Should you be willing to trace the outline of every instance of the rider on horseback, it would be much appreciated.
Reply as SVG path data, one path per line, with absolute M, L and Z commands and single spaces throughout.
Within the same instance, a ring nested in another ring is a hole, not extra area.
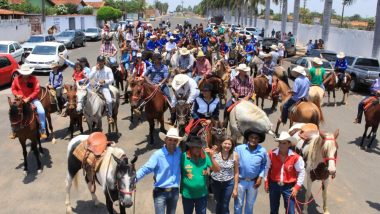
M 303 99 L 306 99 L 308 95 L 310 84 L 310 82 L 306 76 L 307 75 L 304 67 L 300 66 L 298 66 L 292 69 L 292 75 L 296 77 L 294 84 L 293 90 L 288 92 L 292 94 L 292 96 L 284 103 L 283 108 L 281 114 L 281 122 L 285 124 L 287 122 L 289 111 L 292 106 L 298 102 Z
M 154 35 L 153 35 L 149 37 L 149 40 L 146 45 L 146 54 L 148 58 L 151 58 L 156 48 L 159 46 L 157 42 L 156 41 L 157 37 Z
M 195 61 L 195 65 L 193 69 L 192 75 L 196 83 L 198 83 L 201 79 L 202 78 L 210 74 L 211 72 L 211 65 L 209 61 L 205 56 L 203 52 L 204 51 L 199 51 L 197 55 L 197 60 Z
M 135 64 L 134 65 L 134 66 L 133 70 L 132 75 L 137 77 L 141 77 L 144 72 L 146 71 L 147 67 L 146 63 L 142 60 L 142 53 L 137 53 L 136 58 L 137 56 L 137 60 Z
M 225 43 L 225 39 L 224 35 L 221 35 L 219 41 L 220 45 L 219 43 L 219 53 L 220 55 L 219 60 L 220 58 L 224 59 L 228 59 L 228 56 L 229 48 L 226 42 Z
M 58 114 L 62 113 L 61 112 L 61 107 L 63 104 L 62 92 L 63 84 L 63 77 L 62 72 L 58 63 L 57 62 L 53 62 L 51 65 L 51 68 L 52 70 L 49 75 L 49 81 L 47 85 L 47 89 L 51 91 L 50 92 L 54 98 L 55 100 Z M 83 69 L 82 72 L 83 74 Z
M 246 64 L 248 64 L 249 65 L 253 58 L 255 52 L 255 48 L 254 44 L 251 43 L 250 40 L 251 39 L 250 36 L 247 36 L 245 40 L 245 48 L 246 56 L 245 54 L 246 60 Z
M 177 72 L 177 73 L 181 73 L 186 74 L 190 77 L 191 77 L 193 65 L 195 60 L 194 57 L 186 47 L 184 47 L 180 49 L 180 57 L 177 58 L 178 61 L 177 62 L 178 67 L 176 68 Z
M 310 79 L 312 85 L 316 85 L 321 87 L 324 91 L 325 89 L 323 82 L 326 72 L 324 67 L 322 67 L 323 63 L 321 59 L 317 57 L 314 57 L 312 61 L 312 67 L 309 71 L 309 75 L 310 75 L 309 79 Z
M 220 102 L 219 98 L 216 97 L 216 94 L 213 94 L 213 86 L 210 84 L 206 83 L 203 87 L 201 92 L 203 93 L 200 96 L 196 98 L 193 106 L 192 117 L 196 120 L 200 119 L 204 119 L 209 120 L 208 123 L 211 119 L 218 120 L 219 120 L 219 108 Z
M 339 52 L 341 53 L 337 54 L 337 57 L 334 68 L 335 68 L 335 71 L 337 74 L 339 81 L 338 80 L 338 85 L 346 82 L 345 72 L 348 66 L 348 63 L 345 57 L 345 56 L 344 52 Z
M 45 111 L 41 103 L 38 99 L 38 95 L 40 90 L 40 85 L 39 81 L 36 77 L 31 75 L 35 69 L 23 64 L 18 71 L 20 75 L 15 78 L 12 83 L 11 89 L 14 96 L 23 99 L 23 103 L 27 103 L 31 102 L 37 109 L 37 113 L 39 118 L 40 128 L 40 139 L 47 139 L 46 130 L 46 122 Z M 10 136 L 11 139 L 15 139 L 17 137 L 12 129 L 12 133 Z
M 169 43 L 168 41 L 165 45 L 165 49 L 167 53 L 166 56 L 165 61 L 167 66 L 168 65 L 170 64 L 170 60 L 172 56 L 177 48 L 177 46 L 175 42 L 174 43 L 175 39 L 173 36 L 170 36 L 169 39 Z
M 106 60 L 104 56 L 101 55 L 97 57 L 97 65 L 93 67 L 91 72 L 88 78 L 95 83 L 95 88 L 99 87 L 98 91 L 100 91 L 103 95 L 106 101 L 106 106 L 107 110 L 108 120 L 109 123 L 113 123 L 114 121 L 112 117 L 113 113 L 112 110 L 113 110 L 112 106 L 113 106 L 111 93 L 109 87 L 114 81 L 114 77 L 112 71 L 109 67 L 105 66 L 105 60 Z
M 260 75 L 264 75 L 268 80 L 269 88 L 272 88 L 272 92 L 273 90 L 272 85 L 272 81 L 273 75 L 275 71 L 274 67 L 276 66 L 272 60 L 272 56 L 269 52 L 269 54 L 264 54 L 264 62 L 261 69 L 260 70 Z
M 106 36 L 105 39 L 104 43 L 101 45 L 100 50 L 100 55 L 104 56 L 108 58 L 108 62 L 111 64 L 117 63 L 116 62 L 117 48 L 115 46 L 112 42 L 112 37 Z
M 378 77 L 370 88 L 371 94 L 370 96 L 367 96 L 359 103 L 358 108 L 358 112 L 357 117 L 354 122 L 355 123 L 361 123 L 362 116 L 364 109 L 367 105 L 372 105 L 375 103 L 379 103 L 380 91 L 380 72 Z M 368 104 L 371 102 L 373 104 Z M 374 98 L 376 99 L 373 99 Z

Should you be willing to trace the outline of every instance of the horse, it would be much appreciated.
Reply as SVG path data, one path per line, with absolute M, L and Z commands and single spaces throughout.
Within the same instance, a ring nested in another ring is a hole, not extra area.
M 219 97 L 222 102 L 223 99 L 225 104 L 227 101 L 227 94 L 224 93 L 226 93 L 223 80 L 219 77 L 214 74 L 208 76 L 202 77 L 198 84 L 198 88 L 202 91 L 203 85 L 207 83 L 213 85 L 213 93 L 218 94 Z
M 40 138 L 38 117 L 36 113 L 32 107 L 32 104 L 24 103 L 22 99 L 16 97 L 13 101 L 8 96 L 8 102 L 10 107 L 9 112 L 9 117 L 12 129 L 18 138 L 20 143 L 22 147 L 24 160 L 24 167 L 23 171 L 26 176 L 28 169 L 27 155 L 26 144 L 26 140 L 29 139 L 31 140 L 31 149 L 36 157 L 38 170 L 37 172 L 40 173 L 42 172 L 42 166 L 39 153 L 43 154 L 43 150 L 41 144 Z M 37 144 L 39 148 L 38 151 Z
M 191 105 L 187 104 L 185 99 L 177 98 L 177 103 L 175 107 L 176 117 L 176 127 L 178 127 L 179 133 L 181 135 L 185 134 L 184 133 L 185 127 L 188 123 L 190 118 L 191 109 Z
M 265 76 L 261 75 L 259 76 L 258 76 L 253 79 L 254 83 L 254 89 L 256 96 L 256 105 L 259 106 L 259 98 L 263 99 L 262 100 L 261 104 L 261 108 L 264 109 L 264 99 L 270 95 L 271 89 L 269 86 L 269 81 Z M 274 107 L 275 102 L 273 102 L 272 107 L 272 112 L 275 108 L 275 105 Z
M 48 35 L 53 35 L 57 33 L 58 31 L 57 27 L 54 25 L 52 26 L 48 29 Z
M 328 94 L 328 103 L 330 106 L 330 92 L 334 93 L 333 94 L 334 104 L 334 106 L 336 106 L 335 93 L 335 89 L 340 87 L 343 93 L 342 104 L 346 105 L 347 104 L 346 99 L 348 99 L 349 87 L 350 89 L 351 76 L 347 74 L 346 75 L 346 83 L 342 83 L 339 85 L 337 85 L 336 80 L 337 77 L 335 72 L 330 72 L 324 80 L 323 83 L 325 87 Z
M 50 92 L 44 87 L 40 87 L 40 92 L 39 90 L 38 98 L 40 101 L 45 111 L 46 119 L 47 120 L 46 127 L 46 132 L 49 136 L 49 129 L 52 135 L 52 144 L 55 144 L 56 142 L 55 134 L 54 131 L 51 118 L 51 114 L 56 112 L 58 111 L 56 102 L 55 98 L 53 98 Z M 58 104 L 62 110 L 62 106 L 58 101 Z
M 87 121 L 88 127 L 91 133 L 93 132 L 94 128 L 99 129 L 97 130 L 102 130 L 102 116 L 106 116 L 106 105 L 105 100 L 102 99 L 97 92 L 90 91 L 87 89 L 89 85 L 80 86 L 77 82 L 77 94 L 76 92 L 77 100 L 77 109 L 76 107 L 77 112 L 83 112 L 84 115 Z M 110 85 L 109 88 L 112 96 L 114 100 L 113 107 L 112 116 L 114 123 L 108 125 L 108 133 L 110 133 L 112 127 L 112 130 L 119 134 L 117 122 L 117 116 L 120 103 L 120 95 L 118 89 Z
M 327 206 L 327 190 L 329 181 L 329 177 L 335 178 L 336 172 L 336 168 L 337 152 L 338 148 L 337 139 L 339 134 L 339 130 L 337 130 L 333 133 L 325 133 L 321 131 L 317 130 L 311 132 L 310 136 L 305 140 L 300 137 L 301 130 L 294 129 L 292 126 L 293 132 L 291 135 L 297 139 L 296 151 L 302 156 L 305 161 L 307 177 L 306 184 L 306 193 L 305 198 L 307 202 L 311 196 L 312 183 L 317 180 L 322 180 L 323 209 L 325 214 L 329 213 Z M 309 204 L 305 204 L 303 208 L 303 213 L 307 213 L 308 205 Z M 299 127 L 304 124 L 298 124 Z
M 159 121 L 160 125 L 160 132 L 166 133 L 164 125 L 164 115 L 165 111 L 169 108 L 169 103 L 167 99 L 161 91 L 159 86 L 155 86 L 144 79 L 137 81 L 132 89 L 131 94 L 131 107 L 139 111 L 140 108 L 145 107 L 145 112 L 149 125 L 149 143 L 151 144 L 154 142 L 153 133 L 155 125 L 155 119 Z
M 68 130 L 69 132 L 70 130 L 70 138 L 73 138 L 73 134 L 75 126 L 77 126 L 82 134 L 83 134 L 83 130 L 82 121 L 83 113 L 81 112 L 79 113 L 76 111 L 77 105 L 76 101 L 77 97 L 76 93 L 77 93 L 76 89 L 74 86 L 66 85 L 65 83 L 64 88 L 66 92 L 67 101 L 67 105 L 66 110 L 68 116 L 70 117 L 70 124 Z
M 95 178 L 99 185 L 101 186 L 106 199 L 106 204 L 108 213 L 112 214 L 114 213 L 113 206 L 114 201 L 118 200 L 119 202 L 120 213 L 125 214 L 125 207 L 130 208 L 133 204 L 132 198 L 136 185 L 136 172 L 134 164 L 137 160 L 137 156 L 130 162 L 122 149 L 115 147 L 107 147 L 106 151 L 104 152 L 103 159 L 100 164 L 99 170 L 96 173 Z M 72 213 L 72 210 L 70 200 L 70 191 L 73 181 L 75 186 L 77 186 L 78 172 L 83 167 L 83 160 L 80 160 L 73 154 L 78 145 L 87 140 L 88 135 L 79 135 L 72 139 L 69 143 L 67 151 L 68 168 L 66 179 L 66 197 L 65 201 L 66 209 L 66 213 Z M 87 184 L 96 207 L 99 203 L 98 198 L 94 192 L 91 192 L 92 185 Z
M 365 128 L 360 145 L 360 147 L 363 147 L 364 140 L 366 137 L 371 139 L 368 145 L 367 146 L 368 150 L 370 148 L 373 142 L 376 138 L 377 129 L 378 129 L 380 121 L 380 104 L 376 104 L 376 105 L 369 108 L 365 111 L 365 119 L 366 123 L 365 124 Z M 369 127 L 372 127 L 371 131 L 367 137 L 367 131 Z M 372 134 L 372 139 L 371 137 Z
M 315 85 L 314 85 L 309 88 L 308 100 L 312 102 L 317 106 L 321 107 L 323 103 L 324 90 L 319 86 Z
M 200 136 L 205 145 L 204 146 L 209 148 L 213 148 L 213 146 L 220 146 L 221 144 L 225 139 L 227 135 L 227 131 L 224 123 L 218 120 L 210 119 L 212 120 L 208 120 L 200 118 L 202 119 L 194 120 L 192 120 L 187 127 L 186 126 L 188 136 Z
M 138 38 L 138 42 L 140 49 L 144 49 L 145 48 L 144 43 L 145 45 L 145 37 L 144 33 L 139 33 Z

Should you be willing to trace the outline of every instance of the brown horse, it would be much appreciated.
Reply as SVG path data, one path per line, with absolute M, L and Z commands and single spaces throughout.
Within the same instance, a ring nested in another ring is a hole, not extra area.
M 163 93 L 161 91 L 159 86 L 153 85 L 145 80 L 137 80 L 132 90 L 131 95 L 131 107 L 138 110 L 143 107 L 145 107 L 145 111 L 146 117 L 149 123 L 149 143 L 151 144 L 154 142 L 153 133 L 155 125 L 154 120 L 158 120 L 161 126 L 159 131 L 166 133 L 164 125 L 164 113 L 169 108 L 169 104 Z
M 253 79 L 254 83 L 254 89 L 256 96 L 256 105 L 259 106 L 259 98 L 263 99 L 262 100 L 261 105 L 262 110 L 264 107 L 264 99 L 269 96 L 270 92 L 271 92 L 271 88 L 269 88 L 269 80 L 264 76 L 260 75 Z M 275 105 L 274 107 L 275 102 L 274 101 L 271 110 L 272 108 L 272 112 L 275 108 Z
M 145 45 L 145 38 L 144 33 L 139 33 L 138 38 L 138 43 L 140 48 L 143 49 L 145 48 L 144 43 Z
M 296 106 L 291 107 L 289 110 L 289 114 L 290 126 L 291 128 L 294 122 L 305 123 L 311 123 L 316 124 L 318 127 L 321 121 L 322 123 L 324 120 L 323 114 L 321 108 L 313 103 L 308 101 L 302 101 L 295 104 Z M 280 109 L 282 113 L 282 108 L 284 104 L 287 100 L 291 98 L 291 94 L 289 93 L 290 89 L 283 81 L 279 80 L 278 83 L 276 91 L 281 97 L 282 102 L 280 108 Z M 277 122 L 276 129 L 275 133 L 278 134 L 279 127 L 281 123 L 281 118 L 279 118 Z
M 367 148 L 370 148 L 372 144 L 372 143 L 376 138 L 376 133 L 379 126 L 380 120 L 380 104 L 376 104 L 376 105 L 369 108 L 365 111 L 365 118 L 366 122 L 365 126 L 365 130 L 363 134 L 362 139 L 360 146 L 363 147 L 364 140 L 366 137 L 371 139 L 368 145 L 367 144 Z M 367 137 L 367 131 L 369 127 L 372 127 L 371 131 Z M 371 137 L 372 134 L 372 139 Z
M 66 90 L 67 101 L 67 105 L 66 110 L 67 114 L 70 118 L 70 124 L 68 130 L 69 132 L 70 130 L 70 137 L 73 138 L 73 134 L 75 125 L 78 127 L 81 133 L 82 134 L 83 134 L 83 130 L 82 121 L 83 114 L 82 112 L 78 113 L 76 110 L 77 105 L 76 98 L 77 100 L 76 92 L 77 92 L 75 87 L 73 86 L 68 85 L 64 85 L 64 89 Z
M 198 86 L 199 89 L 202 90 L 204 84 L 208 83 L 209 84 L 213 85 L 213 93 L 218 94 L 221 101 L 224 100 L 224 103 L 226 103 L 227 99 L 226 93 L 223 80 L 219 77 L 215 75 L 210 75 L 205 77 L 204 77 L 199 81 Z
M 20 143 L 22 147 L 24 160 L 24 167 L 23 171 L 26 176 L 28 169 L 27 155 L 26 144 L 26 140 L 29 139 L 31 140 L 31 148 L 37 160 L 38 173 L 42 172 L 42 167 L 39 152 L 43 155 L 43 150 L 41 144 L 40 138 L 38 117 L 31 104 L 27 103 L 24 103 L 22 99 L 16 98 L 12 101 L 10 97 L 8 97 L 8 102 L 10 107 L 9 111 L 9 115 L 11 126 L 14 132 L 18 138 Z M 38 144 L 39 150 L 37 147 Z
M 53 35 L 57 33 L 58 31 L 57 27 L 55 25 L 51 26 L 48 30 L 48 34 L 50 35 Z
M 336 84 L 336 77 L 337 77 L 335 72 L 330 72 L 332 73 L 329 73 L 323 82 L 323 83 L 328 94 L 328 103 L 330 106 L 330 92 L 334 93 L 333 94 L 334 104 L 334 106 L 336 106 L 336 102 L 335 89 L 337 88 L 339 89 L 340 87 L 343 93 L 342 104 L 346 105 L 347 103 L 348 96 L 350 85 L 351 80 L 351 76 L 348 74 L 346 74 L 346 83 Z
M 52 137 L 52 144 L 55 144 L 56 142 L 55 134 L 54 131 L 51 118 L 51 114 L 56 112 L 58 111 L 56 102 L 49 91 L 44 87 L 40 87 L 38 98 L 40 101 L 45 111 L 47 123 L 46 124 L 46 132 L 49 136 L 49 130 L 50 130 Z M 62 110 L 62 105 L 60 107 Z
M 227 131 L 225 127 L 223 122 L 216 120 L 210 119 L 212 120 L 208 121 L 205 119 L 200 119 L 196 121 L 193 120 L 190 124 L 192 126 L 190 127 L 188 135 L 191 136 L 197 136 L 201 137 L 205 144 L 208 148 L 211 148 L 215 145 L 220 146 L 220 145 L 225 139 L 227 135 Z

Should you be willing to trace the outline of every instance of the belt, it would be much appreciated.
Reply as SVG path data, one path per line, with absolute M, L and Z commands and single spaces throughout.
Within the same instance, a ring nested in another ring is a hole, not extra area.
M 290 183 L 278 182 L 272 181 L 272 182 L 277 184 L 279 186 L 283 186 L 288 185 L 293 186 L 297 183 L 295 182 Z
M 249 182 L 252 181 L 256 181 L 257 180 L 257 176 L 256 178 L 239 178 L 239 181 L 245 181 Z
M 168 188 L 163 188 L 157 187 L 153 190 L 160 192 L 171 192 L 175 190 L 178 190 L 178 187 Z

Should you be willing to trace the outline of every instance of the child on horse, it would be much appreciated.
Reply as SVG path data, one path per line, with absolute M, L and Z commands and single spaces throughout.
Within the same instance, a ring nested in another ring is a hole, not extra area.
M 375 103 L 379 104 L 380 90 L 380 73 L 379 76 L 372 85 L 370 91 L 371 91 L 371 95 L 370 96 L 366 96 L 359 104 L 358 107 L 358 112 L 357 117 L 354 122 L 360 124 L 361 122 L 363 112 L 367 106 L 371 106 Z
M 338 85 L 346 82 L 346 76 L 345 78 L 346 73 L 345 72 L 348 66 L 348 63 L 345 57 L 345 56 L 344 52 L 339 52 L 341 53 L 337 54 L 337 57 L 334 68 L 335 68 L 335 72 L 337 73 L 338 79 Z
M 47 89 L 48 89 L 55 100 L 58 114 L 60 114 L 62 109 L 61 108 L 63 105 L 62 88 L 63 90 L 63 78 L 62 71 L 60 68 L 59 64 L 55 62 L 54 61 L 51 65 L 51 69 L 52 69 L 49 75 L 49 81 L 47 85 Z
M 11 89 L 12 93 L 15 97 L 20 97 L 24 103 L 32 103 L 37 109 L 37 113 L 39 118 L 40 128 L 40 139 L 47 139 L 46 130 L 46 122 L 45 111 L 41 103 L 38 99 L 38 95 L 40 91 L 40 85 L 39 81 L 36 77 L 31 75 L 33 72 L 35 70 L 27 65 L 22 65 L 18 72 L 20 75 L 16 77 L 12 83 Z M 15 139 L 16 136 L 12 129 L 11 139 Z

